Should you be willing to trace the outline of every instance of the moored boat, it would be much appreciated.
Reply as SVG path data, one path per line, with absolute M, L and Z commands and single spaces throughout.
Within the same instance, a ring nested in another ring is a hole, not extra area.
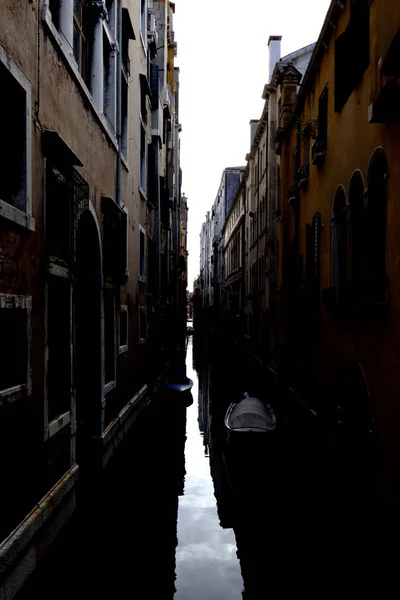
M 247 434 L 251 433 L 262 434 L 266 434 L 275 430 L 276 426 L 276 419 L 275 414 L 271 406 L 257 398 L 251 397 L 245 393 L 245 397 L 237 403 L 231 403 L 225 415 L 225 425 L 229 432 L 234 432 L 240 434 Z

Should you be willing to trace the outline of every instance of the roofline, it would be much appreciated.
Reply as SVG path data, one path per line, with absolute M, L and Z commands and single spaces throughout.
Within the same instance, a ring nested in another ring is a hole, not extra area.
M 293 52 L 282 57 L 281 57 L 280 61 L 284 62 L 289 61 L 290 61 L 311 51 L 315 48 L 317 42 L 314 42 L 299 49 Z
M 217 194 L 213 203 L 212 206 L 214 206 L 217 200 L 220 188 L 221 188 L 223 181 L 226 172 L 231 170 L 236 171 L 245 172 L 246 168 L 246 166 L 236 166 L 232 167 L 225 167 L 223 170 L 221 177 L 220 183 L 219 185 Z
M 291 119 L 287 127 L 288 132 L 291 127 L 293 122 L 293 118 L 298 108 L 304 99 L 309 81 L 312 77 L 313 71 L 327 48 L 327 42 L 336 28 L 336 23 L 339 19 L 345 7 L 345 0 L 332 0 L 327 12 L 320 34 L 317 41 L 307 68 L 302 80 L 300 88 L 294 105 L 292 109 Z

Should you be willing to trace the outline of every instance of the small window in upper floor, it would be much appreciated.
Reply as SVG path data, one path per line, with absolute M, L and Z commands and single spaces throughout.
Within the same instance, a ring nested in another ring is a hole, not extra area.
M 31 101 L 31 86 L 24 76 L 0 48 L 0 88 L 2 92 L 0 96 L 0 110 L 3 117 L 3 124 L 0 142 L 1 164 L 0 191 L 0 200 L 26 213 L 30 213 L 30 185 L 31 167 L 30 163 L 31 119 L 30 109 Z
M 328 88 L 326 86 L 319 99 L 318 122 L 318 139 L 325 150 L 327 149 L 327 140 L 328 118 Z
M 351 0 L 351 14 L 349 23 L 346 29 L 335 41 L 335 111 L 339 112 L 343 108 L 353 91 L 358 85 L 370 62 L 370 13 L 369 0 Z

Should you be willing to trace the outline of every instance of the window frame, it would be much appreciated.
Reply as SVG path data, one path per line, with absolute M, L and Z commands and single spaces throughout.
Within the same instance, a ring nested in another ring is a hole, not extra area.
M 45 316 L 45 358 L 44 381 L 44 441 L 48 440 L 65 427 L 71 424 L 73 411 L 73 406 L 75 402 L 74 394 L 73 371 L 73 353 L 71 347 L 70 358 L 70 380 L 71 398 L 69 410 L 63 412 L 49 420 L 49 390 L 48 382 L 49 360 L 48 331 L 48 309 L 49 303 L 48 299 L 49 295 L 49 280 L 47 280 L 45 290 L 45 299 L 46 303 Z M 53 277 L 58 277 L 70 281 L 70 272 L 54 268 L 55 264 L 52 262 L 49 268 L 49 274 Z M 72 326 L 73 310 L 73 291 L 71 283 L 70 285 L 70 317 Z M 72 345 L 73 337 L 73 332 L 71 328 L 70 333 L 70 342 Z
M 27 368 L 26 381 L 0 390 L 0 408 L 5 404 L 9 404 L 23 397 L 30 396 L 32 393 L 31 355 L 32 345 L 32 320 L 31 316 L 32 308 L 32 296 L 27 295 L 25 296 L 21 295 L 7 294 L 0 293 L 0 310 L 26 310 L 26 332 L 27 354 Z
M 25 163 L 24 167 L 25 183 L 25 195 L 24 193 L 25 206 L 23 210 L 0 198 L 0 216 L 19 225 L 31 231 L 35 231 L 35 220 L 32 216 L 32 123 L 31 119 L 32 101 L 32 93 L 31 84 L 22 72 L 12 60 L 0 45 L 0 60 L 1 66 L 7 70 L 10 76 L 12 76 L 25 93 L 25 132 L 26 136 L 25 143 Z

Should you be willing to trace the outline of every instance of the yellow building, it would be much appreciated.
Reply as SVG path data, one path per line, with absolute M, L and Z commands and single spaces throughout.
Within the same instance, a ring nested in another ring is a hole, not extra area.
M 389 0 L 355 0 L 338 2 L 333 0 L 299 92 L 297 86 L 300 76 L 293 65 L 287 65 L 280 75 L 281 98 L 280 126 L 275 137 L 281 165 L 278 285 L 280 292 L 279 308 L 281 361 L 308 400 L 320 414 L 339 406 L 342 414 L 339 420 L 366 437 L 376 427 L 387 489 L 393 492 L 400 482 L 400 411 L 399 398 L 400 280 L 397 269 L 400 258 L 398 200 L 400 189 L 399 147 L 400 143 L 399 92 L 400 3 Z

